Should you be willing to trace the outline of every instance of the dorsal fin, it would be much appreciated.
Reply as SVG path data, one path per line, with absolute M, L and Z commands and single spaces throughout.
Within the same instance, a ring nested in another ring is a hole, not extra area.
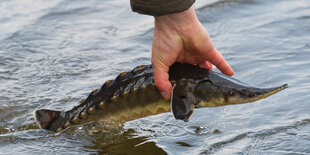
M 38 123 L 40 126 L 40 128 L 46 129 L 51 122 L 53 122 L 53 120 L 59 116 L 60 112 L 61 111 L 56 111 L 45 109 L 39 109 L 41 110 L 36 110 L 34 113 L 35 118 Z

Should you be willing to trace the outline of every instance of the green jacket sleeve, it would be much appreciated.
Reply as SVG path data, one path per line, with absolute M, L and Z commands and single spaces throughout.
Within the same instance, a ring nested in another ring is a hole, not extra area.
M 131 7 L 134 12 L 138 12 L 138 13 L 156 16 L 158 16 L 175 13 L 181 12 L 186 10 L 196 1 L 194 0 L 130 0 Z

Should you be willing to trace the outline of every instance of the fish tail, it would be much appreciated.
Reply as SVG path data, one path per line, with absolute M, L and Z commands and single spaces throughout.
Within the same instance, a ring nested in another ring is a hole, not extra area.
M 45 109 L 39 109 L 41 110 L 37 110 L 34 112 L 34 116 L 40 127 L 40 128 L 45 129 L 49 128 L 49 126 L 56 118 L 60 116 L 61 111 L 56 111 Z

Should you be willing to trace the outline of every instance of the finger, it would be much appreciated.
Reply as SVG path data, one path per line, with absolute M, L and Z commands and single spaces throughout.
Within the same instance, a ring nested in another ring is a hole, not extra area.
M 213 50 L 212 55 L 209 60 L 210 60 L 210 62 L 216 66 L 222 73 L 228 75 L 228 76 L 232 76 L 234 73 L 234 72 L 230 66 L 226 61 L 222 55 L 218 50 L 214 48 L 214 52 Z
M 169 71 L 169 67 L 159 67 L 155 65 L 157 64 L 153 64 L 154 76 L 154 80 L 155 84 L 159 90 L 162 96 L 167 100 L 169 100 L 171 95 L 172 87 L 172 86 L 169 80 L 169 76 L 168 71 Z
M 210 70 L 213 70 L 212 62 L 211 64 L 209 61 L 205 61 L 205 62 L 199 64 L 199 66 L 203 67 Z

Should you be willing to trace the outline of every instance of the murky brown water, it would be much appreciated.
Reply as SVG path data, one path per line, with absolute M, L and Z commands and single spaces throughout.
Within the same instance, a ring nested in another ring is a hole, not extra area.
M 310 25 L 310 0 L 243 0 L 197 1 L 195 7 L 200 20 L 209 32 L 215 45 L 223 54 L 235 70 L 235 77 L 250 84 L 265 87 L 288 83 L 291 87 L 266 99 L 250 104 L 198 109 L 188 123 L 175 120 L 170 112 L 132 121 L 118 127 L 110 127 L 95 123 L 72 128 L 61 133 L 52 133 L 39 129 L 34 120 L 32 114 L 35 109 L 44 108 L 67 110 L 77 105 L 79 100 L 86 97 L 92 89 L 100 87 L 105 80 L 112 79 L 120 72 L 129 70 L 140 64 L 149 64 L 153 27 L 153 17 L 131 13 L 128 0 L 101 1 L 103 0 L 83 1 L 58 0 L 51 2 L 39 0 L 21 0 L 0 1 L 0 143 L 0 154 L 179 154 L 310 154 Z

